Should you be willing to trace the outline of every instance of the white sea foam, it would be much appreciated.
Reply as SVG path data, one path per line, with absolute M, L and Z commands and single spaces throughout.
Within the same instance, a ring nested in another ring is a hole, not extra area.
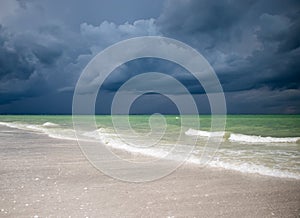
M 74 130 L 70 129 L 65 129 L 59 128 L 53 129 L 55 128 L 46 128 L 49 127 L 60 127 L 58 126 L 60 125 L 48 122 L 47 122 L 42 125 L 32 124 L 28 124 L 13 122 L 0 122 L 0 125 L 2 125 L 13 128 L 24 130 L 29 130 L 41 133 L 43 133 L 49 136 L 50 137 L 59 139 L 76 140 L 75 134 Z
M 50 122 L 46 122 L 41 126 L 50 127 L 56 127 L 60 125 Z
M 191 136 L 211 137 L 227 136 L 229 141 L 235 142 L 248 143 L 296 143 L 300 141 L 300 137 L 266 137 L 254 135 L 249 135 L 233 133 L 217 132 L 212 132 L 200 130 L 190 129 L 185 132 L 186 135 Z
M 230 163 L 217 160 L 212 160 L 207 164 L 211 167 L 216 167 L 231 170 L 238 171 L 244 173 L 257 174 L 270 176 L 283 178 L 287 178 L 300 179 L 300 175 L 292 172 L 285 171 L 278 169 L 272 169 L 272 168 L 261 165 L 249 163 Z
M 243 173 L 256 174 L 275 177 L 283 178 L 287 178 L 300 179 L 300 174 L 295 173 L 293 172 L 285 171 L 278 169 L 272 169 L 272 168 L 261 165 L 251 163 L 239 162 L 227 162 L 219 160 L 219 158 L 213 158 L 215 159 L 208 162 L 207 161 L 207 166 L 215 168 L 221 168 L 223 169 L 237 171 Z M 188 161 L 188 162 L 194 164 L 199 164 L 201 163 L 199 158 L 193 155 L 193 157 L 192 155 Z
M 191 128 L 189 129 L 184 133 L 189 136 L 194 136 L 209 137 L 223 137 L 225 133 L 226 132 L 212 132 L 200 130 L 191 129 Z
M 156 158 L 162 158 L 168 155 L 168 152 L 161 149 L 155 148 L 140 148 L 131 146 L 122 141 L 117 135 L 106 130 L 106 129 L 101 128 L 97 130 L 92 132 L 87 132 L 82 135 L 99 140 L 106 145 L 110 146 L 112 148 L 126 151 L 127 152 L 135 153 L 136 154 L 145 155 Z
M 25 127 L 23 128 L 20 127 L 22 126 L 16 123 L 6 122 L 0 122 L 0 125 L 3 125 L 8 127 L 20 129 L 24 129 L 26 126 L 23 124 L 21 125 Z
M 298 143 L 296 142 L 300 140 L 300 137 L 281 137 L 283 138 L 275 137 L 267 137 L 252 135 L 247 135 L 241 134 L 231 133 L 229 138 L 228 138 L 230 141 L 237 142 L 257 143 Z

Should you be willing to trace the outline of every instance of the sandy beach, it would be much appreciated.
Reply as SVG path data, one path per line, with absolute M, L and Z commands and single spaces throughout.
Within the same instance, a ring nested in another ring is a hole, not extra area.
M 75 141 L 49 138 L 47 135 L 0 126 L 0 217 L 300 217 L 300 180 L 286 179 L 241 173 L 214 168 L 203 168 L 193 165 L 184 165 L 167 177 L 151 182 L 138 184 L 122 182 L 105 175 L 91 165 L 84 156 Z

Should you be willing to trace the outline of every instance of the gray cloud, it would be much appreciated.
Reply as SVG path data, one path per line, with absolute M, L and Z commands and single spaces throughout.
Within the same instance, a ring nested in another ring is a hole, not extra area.
M 57 20 L 57 15 L 53 10 L 59 6 L 47 1 L 19 1 L 19 5 L 13 1 L 6 4 L 7 9 L 12 12 L 2 17 L 0 29 L 0 92 L 6 95 L 0 99 L 0 103 L 6 103 L 24 98 L 39 96 L 49 93 L 70 91 L 74 87 L 79 75 L 85 66 L 91 59 L 96 54 L 104 48 L 118 41 L 132 37 L 144 35 L 156 35 L 158 32 L 154 23 L 154 19 L 144 20 L 137 20 L 132 23 L 125 22 L 119 25 L 105 20 L 101 21 L 99 25 L 95 25 L 87 23 L 82 19 L 75 30 L 70 23 L 65 22 L 69 19 Z M 72 3 L 73 9 L 81 6 Z M 66 16 L 63 14 L 58 14 L 58 16 Z M 66 0 L 63 4 L 67 4 Z
M 213 66 L 220 78 L 225 91 L 235 91 L 246 90 L 263 87 L 268 87 L 274 89 L 299 88 L 300 81 L 299 76 L 299 35 L 300 31 L 299 18 L 299 2 L 295 1 L 245 1 L 184 1 L 167 1 L 165 9 L 159 18 L 158 23 L 163 33 L 177 38 L 190 43 L 206 56 Z
M 104 1 L 76 2 L 68 0 L 62 1 L 58 4 L 48 0 L 38 1 L 34 0 L 26 1 L 3 0 L 0 4 L 0 106 L 0 113 L 14 111 L 18 103 L 30 108 L 25 99 L 36 99 L 41 103 L 43 96 L 51 96 L 52 102 L 56 95 L 60 102 L 64 102 L 63 98 L 68 98 L 66 102 L 70 102 L 72 91 L 81 72 L 91 58 L 106 47 L 121 40 L 136 36 L 153 35 L 163 35 L 181 40 L 195 48 L 207 58 L 217 73 L 224 89 L 227 93 L 230 111 L 235 113 L 248 112 L 250 102 L 257 105 L 255 112 L 261 112 L 267 110 L 271 113 L 299 113 L 299 107 L 300 97 L 298 93 L 300 81 L 299 73 L 300 65 L 299 59 L 300 55 L 300 1 L 287 0 L 263 1 L 249 0 L 245 1 L 231 0 L 212 1 L 206 0 L 166 0 L 163 8 L 161 1 L 149 1 L 131 0 L 131 4 L 118 1 Z M 166 72 L 180 79 L 189 89 L 194 94 L 203 94 L 203 90 L 192 77 L 179 67 L 165 63 L 157 64 L 151 68 L 151 62 L 142 61 L 139 63 L 129 64 L 123 67 L 120 72 L 113 75 L 103 87 L 110 95 L 125 81 L 132 76 L 145 71 L 155 71 Z M 256 96 L 255 101 L 250 100 L 252 95 Z
M 266 88 L 262 88 L 260 89 L 255 89 L 244 91 L 226 93 L 227 104 L 228 110 L 232 113 L 241 113 L 241 108 L 243 109 L 242 113 L 255 114 L 259 113 L 266 114 L 279 114 L 277 113 L 286 114 L 300 114 L 300 100 L 299 102 L 300 94 L 300 89 L 275 90 L 270 90 Z

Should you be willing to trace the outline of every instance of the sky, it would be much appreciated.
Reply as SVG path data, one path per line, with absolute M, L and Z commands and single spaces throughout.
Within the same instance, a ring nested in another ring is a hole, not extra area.
M 129 0 L 125 1 L 111 0 L 93 0 L 81 1 L 63 0 L 59 1 L 47 0 L 1 0 L 0 5 L 0 114 L 68 114 L 72 112 L 72 99 L 75 86 L 84 68 L 94 56 L 109 46 L 122 40 L 140 36 L 163 36 L 179 40 L 194 48 L 205 57 L 217 74 L 224 91 L 228 113 L 236 114 L 300 114 L 300 2 L 296 0 L 244 0 L 221 0 L 217 1 L 203 0 Z M 126 80 L 140 73 L 153 71 L 166 73 L 180 80 L 191 93 L 196 101 L 200 113 L 209 113 L 210 109 L 205 91 L 186 70 L 175 64 L 166 61 L 148 58 L 127 63 L 116 69 L 101 88 L 96 105 L 96 113 L 110 113 L 110 105 L 115 93 Z M 140 97 L 132 106 L 131 113 L 177 113 L 176 105 L 167 98 L 156 93 L 150 93 Z

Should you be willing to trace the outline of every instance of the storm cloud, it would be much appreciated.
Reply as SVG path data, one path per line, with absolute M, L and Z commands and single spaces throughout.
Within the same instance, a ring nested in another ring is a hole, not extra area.
M 265 87 L 272 89 L 283 88 L 299 88 L 299 39 L 300 27 L 299 23 L 300 17 L 300 4 L 296 1 L 274 1 L 267 3 L 269 1 L 187 1 L 178 1 L 179 4 L 174 4 L 174 1 L 168 1 L 163 12 L 158 21 L 164 34 L 177 38 L 191 44 L 199 50 L 210 62 L 219 76 L 225 91 L 234 91 Z
M 300 1 L 286 0 L 264 1 L 248 0 L 244 1 L 230 0 L 213 1 L 205 0 L 193 0 L 141 1 L 133 0 L 128 2 L 110 1 L 89 1 L 89 4 L 65 0 L 58 3 L 44 0 L 40 1 L 12 1 L 4 0 L 0 4 L 0 113 L 71 113 L 72 92 L 83 69 L 94 56 L 108 46 L 125 39 L 138 36 L 158 35 L 178 39 L 197 49 L 212 65 L 220 80 L 226 96 L 229 113 L 300 113 L 299 71 L 300 67 Z M 161 61 L 140 60 L 142 61 L 126 64 L 107 80 L 102 88 L 107 94 L 106 98 L 109 103 L 114 92 L 129 78 L 142 72 L 152 71 L 165 72 L 177 78 L 198 98 L 206 94 L 201 86 L 195 82 L 194 78 L 179 66 Z M 141 102 L 139 107 L 135 107 L 135 111 L 143 110 Z M 162 104 L 158 96 L 157 104 Z

